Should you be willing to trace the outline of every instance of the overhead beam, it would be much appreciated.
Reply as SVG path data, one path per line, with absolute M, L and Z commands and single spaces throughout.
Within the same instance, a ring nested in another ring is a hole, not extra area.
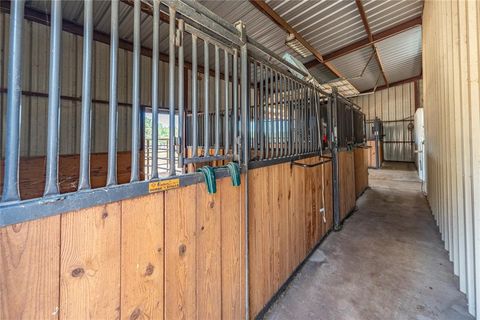
M 371 88 L 367 90 L 360 92 L 360 94 L 371 93 L 390 88 L 407 83 L 415 81 L 422 79 L 422 74 L 419 74 L 419 75 L 409 78 L 405 79 L 395 82 L 391 83 L 387 86 L 388 85 L 383 85 L 376 88 Z M 376 91 L 371 91 L 374 90 Z
M 378 53 L 375 43 L 373 43 L 373 36 L 371 32 L 367 17 L 362 3 L 361 0 L 355 0 L 357 7 L 358 10 L 362 20 L 368 39 L 371 44 L 378 65 L 379 65 L 382 76 L 384 80 L 384 82 L 388 87 L 388 81 L 386 77 L 383 65 Z
M 333 73 L 339 78 L 343 78 L 340 72 L 330 63 L 324 61 L 322 54 L 307 41 L 284 19 L 277 13 L 263 0 L 250 0 L 250 3 L 254 5 L 258 10 L 268 17 L 281 28 L 286 32 L 294 35 L 297 40 L 308 50 L 310 51 L 315 58 L 316 64 L 323 64 Z
M 383 31 L 377 33 L 372 35 L 372 42 L 368 37 L 360 40 L 341 48 L 331 52 L 323 56 L 324 62 L 328 62 L 360 49 L 364 48 L 368 46 L 396 35 L 419 25 L 422 25 L 422 17 L 420 16 L 405 22 Z M 313 60 L 306 63 L 305 65 L 307 68 L 311 68 L 319 64 L 318 60 Z

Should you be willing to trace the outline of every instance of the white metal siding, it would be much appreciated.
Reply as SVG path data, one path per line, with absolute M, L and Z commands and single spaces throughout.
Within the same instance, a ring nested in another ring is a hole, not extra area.
M 480 149 L 478 145 L 480 138 L 480 97 L 479 74 L 480 70 L 479 55 L 480 5 L 479 1 L 453 1 L 426 1 L 423 21 L 423 39 L 424 57 L 423 61 L 424 79 L 424 95 L 428 200 L 453 264 L 455 274 L 459 276 L 459 289 L 467 295 L 469 312 L 478 318 L 480 307 Z

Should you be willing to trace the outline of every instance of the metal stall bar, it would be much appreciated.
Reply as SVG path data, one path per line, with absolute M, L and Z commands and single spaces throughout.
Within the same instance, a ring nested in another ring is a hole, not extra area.
M 252 156 L 255 160 L 257 156 L 257 143 L 258 135 L 257 112 L 258 106 L 257 77 L 257 63 L 256 61 L 252 59 L 253 67 L 253 74 L 254 96 L 253 117 L 252 125 L 253 141 L 253 152 Z
M 117 110 L 118 104 L 117 88 L 118 78 L 118 58 L 119 36 L 119 22 L 118 18 L 119 0 L 112 0 L 111 5 L 111 19 L 110 52 L 110 77 L 109 108 L 109 122 L 108 145 L 108 157 L 107 186 L 112 186 L 117 184 L 117 134 L 118 126 L 117 122 L 118 116 Z M 153 105 L 155 105 L 154 100 L 152 100 Z
M 141 49 L 140 38 L 141 0 L 135 0 L 134 5 L 134 19 L 133 42 L 133 75 L 132 98 L 132 141 L 131 176 L 131 182 L 139 181 L 139 160 L 140 138 L 140 67 L 141 69 L 140 60 L 140 51 Z
M 280 128 L 279 124 L 280 118 L 279 120 L 280 114 L 279 115 L 280 106 L 280 102 L 278 88 L 279 76 L 277 72 L 275 70 L 275 97 L 274 114 L 275 128 L 274 126 L 275 134 L 275 156 L 277 159 L 280 155 Z
M 227 155 L 230 153 L 229 150 L 229 139 L 230 141 L 229 134 L 230 129 L 229 126 L 229 106 L 230 102 L 229 89 L 230 85 L 229 76 L 229 55 L 228 51 L 224 51 L 224 76 L 225 82 L 224 80 L 225 88 L 225 101 L 224 124 L 224 154 Z
M 169 176 L 173 176 L 176 174 L 175 165 L 175 30 L 176 28 L 175 23 L 176 23 L 175 19 L 176 11 L 173 7 L 169 7 L 169 161 Z
M 19 152 L 20 146 L 19 142 L 20 130 L 21 97 L 22 79 L 22 68 L 21 64 L 22 50 L 22 31 L 25 0 L 19 0 L 12 3 L 10 18 L 9 53 L 8 80 L 9 89 L 7 95 L 7 112 L 6 116 L 7 132 L 5 151 L 5 160 L 4 179 L 2 201 L 13 201 L 20 200 L 18 180 L 19 170 Z
M 259 105 L 260 109 L 260 126 L 259 130 L 260 134 L 259 136 L 260 142 L 260 160 L 263 160 L 264 158 L 265 153 L 264 148 L 264 132 L 265 128 L 264 121 L 264 115 L 265 111 L 264 106 L 265 106 L 264 101 L 264 89 L 265 85 L 264 80 L 264 76 L 263 72 L 264 68 L 263 64 L 260 61 L 259 69 L 260 67 L 260 101 Z
M 84 5 L 84 28 L 83 51 L 83 64 L 82 87 L 82 102 L 81 125 L 80 154 L 80 169 L 78 190 L 85 190 L 90 189 L 90 170 L 91 126 L 91 88 L 92 68 L 93 24 L 93 0 L 85 0 Z
M 159 68 L 158 64 L 159 58 L 159 27 L 160 19 L 159 0 L 153 0 L 154 7 L 153 10 L 153 23 L 152 56 L 152 167 L 151 178 L 154 179 L 158 178 L 158 107 L 159 109 L 158 100 L 158 78 Z
M 46 164 L 46 177 L 44 193 L 45 196 L 59 193 L 58 176 L 59 131 L 60 127 L 60 75 L 61 41 L 62 19 L 62 3 L 59 1 L 52 1 L 51 6 L 51 17 L 52 21 L 51 26 L 50 49 L 51 53 L 50 57 L 49 76 L 49 89 L 48 112 L 48 128 L 47 141 Z
M 214 48 L 215 70 L 215 126 L 215 133 L 214 156 L 218 156 L 220 147 L 220 64 L 219 49 L 217 44 Z
M 293 116 L 292 107 L 293 103 L 292 98 L 292 80 L 289 78 L 287 78 L 287 85 L 288 105 L 288 156 L 292 155 L 292 140 L 293 136 L 292 127 L 292 122 Z
M 238 130 L 238 53 L 237 49 L 234 49 L 233 62 L 233 69 L 232 73 L 233 81 L 233 110 L 232 114 L 233 130 L 233 144 L 234 160 L 239 160 L 238 153 L 238 143 L 239 139 Z
M 209 128 L 209 43 L 205 38 L 204 43 L 204 111 L 203 109 L 204 117 L 204 157 L 209 157 L 209 137 L 210 133 Z
M 178 143 L 179 149 L 178 164 L 178 168 L 183 168 L 184 164 L 184 139 L 183 135 L 184 129 L 184 120 L 185 116 L 184 111 L 184 84 L 185 86 L 184 77 L 184 20 L 179 18 L 178 25 Z
M 199 135 L 198 126 L 198 80 L 197 49 L 197 35 L 192 35 L 192 85 L 191 84 L 192 92 L 192 150 L 192 157 L 197 157 L 198 141 L 198 133 Z

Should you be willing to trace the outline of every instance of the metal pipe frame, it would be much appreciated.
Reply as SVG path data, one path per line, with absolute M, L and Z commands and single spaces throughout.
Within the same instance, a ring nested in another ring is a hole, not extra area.
M 59 1 L 52 1 L 51 6 L 51 12 L 52 22 L 51 26 L 50 47 L 49 86 L 48 117 L 47 149 L 46 154 L 46 176 L 44 196 L 59 194 L 58 175 L 59 132 L 60 128 L 60 94 L 61 90 L 60 86 L 61 54 L 62 9 L 62 3 Z
M 139 160 L 140 138 L 140 73 L 141 63 L 140 59 L 141 41 L 140 34 L 141 12 L 141 0 L 135 0 L 134 4 L 133 41 L 133 66 L 132 101 L 132 139 L 131 146 L 132 144 L 131 169 L 131 177 L 130 181 L 133 182 L 139 181 Z
M 176 21 L 176 11 L 174 7 L 170 6 L 169 9 L 169 156 L 169 176 L 173 176 L 176 174 L 175 165 L 175 59 Z
M 84 0 L 84 28 L 83 51 L 82 96 L 81 127 L 80 152 L 80 169 L 78 190 L 86 190 L 90 189 L 90 171 L 91 125 L 91 89 L 92 63 L 93 29 L 93 0 Z
M 178 24 L 178 40 L 179 44 L 178 49 L 178 144 L 179 148 L 178 155 L 178 168 L 183 168 L 184 164 L 184 139 L 183 135 L 184 129 L 184 120 L 185 116 L 184 112 L 185 104 L 184 97 L 185 90 L 184 67 L 184 31 L 185 25 L 183 19 L 179 19 Z
M 160 19 L 160 15 L 159 0 L 153 0 L 153 25 L 152 48 L 152 120 L 152 161 L 151 176 L 153 179 L 158 178 L 158 110 L 159 106 L 158 99 L 158 85 L 159 63 L 158 65 L 159 57 L 159 41 Z
M 192 93 L 192 134 L 192 157 L 196 157 L 198 153 L 198 136 L 199 132 L 198 127 L 198 120 L 197 116 L 198 112 L 198 76 L 197 53 L 197 36 L 192 34 L 192 83 L 191 87 Z
M 7 133 L 5 151 L 5 160 L 4 179 L 2 199 L 3 202 L 16 201 L 20 200 L 20 195 L 18 181 L 19 177 L 18 169 L 19 171 L 20 127 L 21 101 L 22 75 L 21 63 L 22 51 L 22 31 L 25 0 L 14 1 L 11 9 L 10 20 L 9 50 L 8 83 L 11 89 L 8 91 L 7 100 L 7 115 L 6 113 Z
M 117 88 L 118 80 L 118 58 L 119 36 L 119 22 L 118 18 L 119 0 L 112 0 L 111 5 L 111 18 L 110 63 L 110 77 L 109 108 L 109 122 L 108 145 L 108 157 L 107 186 L 112 186 L 117 184 L 117 148 L 118 112 L 117 114 L 118 102 Z M 155 104 L 155 100 L 152 98 L 152 104 Z
M 205 157 L 209 156 L 209 138 L 210 134 L 209 129 L 209 71 L 208 73 L 209 67 L 209 42 L 206 40 L 204 40 L 204 71 L 205 69 L 204 78 L 204 155 Z

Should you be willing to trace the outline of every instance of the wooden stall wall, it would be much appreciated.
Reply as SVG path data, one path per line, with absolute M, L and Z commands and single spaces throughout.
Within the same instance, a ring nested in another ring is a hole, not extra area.
M 256 169 L 249 171 L 249 254 L 250 317 L 254 318 L 263 308 L 315 246 L 332 227 L 333 223 L 332 182 L 332 162 L 311 168 L 305 168 L 291 165 L 287 163 Z M 314 157 L 302 161 L 311 164 L 318 163 L 319 159 Z M 319 210 L 325 206 L 325 220 Z
M 195 185 L 68 213 L 43 219 L 10 226 L 0 229 L 0 319 L 212 319 L 240 319 L 244 317 L 244 240 L 243 188 L 231 186 L 230 177 L 218 181 L 217 194 L 208 195 L 203 184 Z
M 338 151 L 339 171 L 339 189 L 340 211 L 340 220 L 343 221 L 348 215 L 356 206 L 355 179 L 354 151 Z
M 363 193 L 368 186 L 368 160 L 370 148 L 362 147 L 356 147 L 354 150 L 354 160 L 355 182 L 355 193 L 357 198 Z
M 43 196 L 45 185 L 46 157 L 42 156 L 36 157 L 24 157 L 20 158 L 19 183 L 20 194 L 22 200 L 36 198 Z M 80 158 L 79 154 L 71 155 L 59 155 L 59 187 L 61 193 L 75 192 L 78 186 Z M 108 163 L 108 153 L 92 153 L 90 159 L 90 180 L 92 189 L 106 186 Z M 130 182 L 131 172 L 131 152 L 117 152 L 117 182 L 121 184 Z M 139 156 L 140 160 L 140 179 L 144 180 L 144 152 L 142 149 Z M 4 160 L 0 160 L 0 191 L 3 187 L 3 182 Z

